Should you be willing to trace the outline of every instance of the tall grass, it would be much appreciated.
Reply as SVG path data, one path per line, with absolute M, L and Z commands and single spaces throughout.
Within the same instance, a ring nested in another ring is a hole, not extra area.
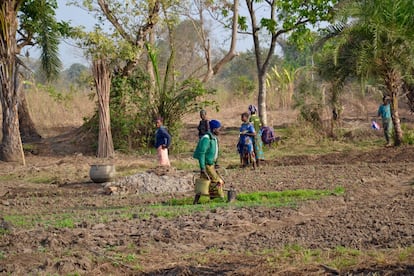
M 63 129 L 82 126 L 84 118 L 92 115 L 96 105 L 94 101 L 90 99 L 90 91 L 71 91 L 60 90 L 44 86 L 40 86 L 38 87 L 32 87 L 28 90 L 25 91 L 26 98 L 30 114 L 37 129 L 43 137 L 48 137 L 59 134 L 61 133 Z

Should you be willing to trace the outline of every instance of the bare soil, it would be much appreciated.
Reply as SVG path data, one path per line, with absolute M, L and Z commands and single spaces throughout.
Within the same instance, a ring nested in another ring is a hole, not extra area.
M 3 182 L 0 189 L 0 213 L 3 217 L 16 215 L 42 219 L 56 215 L 84 214 L 84 219 L 69 227 L 45 226 L 40 223 L 27 226 L 12 225 L 6 221 L 1 221 L 0 252 L 0 274 L 8 275 L 141 275 L 414 275 L 414 147 L 382 148 L 369 152 L 352 152 L 284 157 L 263 162 L 257 170 L 242 169 L 237 166 L 228 166 L 225 176 L 227 185 L 232 185 L 240 192 L 265 191 L 280 191 L 288 189 L 330 189 L 345 187 L 345 194 L 305 202 L 293 207 L 249 207 L 237 208 L 233 206 L 173 217 L 151 215 L 144 218 L 140 217 L 138 207 L 193 195 L 189 193 L 105 195 L 101 184 L 92 183 L 88 177 L 89 165 L 97 160 L 84 153 L 70 151 L 69 137 L 62 136 L 44 141 L 33 154 L 28 153 L 26 167 L 0 162 L 0 175 Z M 275 252 L 285 252 L 288 246 L 300 248 L 298 255 L 308 252 L 334 252 L 341 247 L 364 252 L 375 252 L 371 259 L 357 258 L 355 263 L 342 267 L 315 261 L 303 262 L 307 258 L 295 259 L 287 254 L 282 257 Z M 119 171 L 132 171 L 154 166 L 153 156 L 132 157 L 119 155 L 113 161 Z M 54 176 L 50 184 L 38 183 L 32 179 Z M 393 256 L 388 252 L 398 252 L 407 248 L 405 255 Z M 135 213 L 130 217 L 122 216 L 123 212 L 130 209 Z M 107 220 L 104 216 L 105 212 L 112 213 Z M 180 174 L 172 169 L 170 176 Z

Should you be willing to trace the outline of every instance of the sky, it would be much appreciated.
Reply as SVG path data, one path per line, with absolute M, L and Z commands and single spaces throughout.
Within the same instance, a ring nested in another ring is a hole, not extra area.
M 78 7 L 71 5 L 68 6 L 67 4 L 70 0 L 58 0 L 58 8 L 56 11 L 56 17 L 58 21 L 70 21 L 71 25 L 76 26 L 85 26 L 87 30 L 91 30 L 96 23 L 96 21 L 93 16 L 86 11 Z M 64 69 L 68 68 L 74 63 L 79 63 L 83 64 L 88 65 L 88 61 L 84 58 L 81 49 L 78 48 L 73 41 L 69 40 L 63 40 L 60 45 L 59 49 L 60 53 L 60 57 L 62 61 Z M 251 41 L 248 39 L 240 39 L 237 47 L 239 51 L 244 51 L 248 48 L 251 48 L 250 43 L 245 41 Z M 39 51 L 33 51 L 35 56 L 39 56 Z
M 70 21 L 71 25 L 77 26 L 82 25 L 89 29 L 93 27 L 96 22 L 92 15 L 88 14 L 85 10 L 74 6 L 68 6 L 67 4 L 68 0 L 58 0 L 58 8 L 56 11 L 56 17 L 58 21 Z M 62 61 L 64 68 L 68 68 L 74 63 L 81 63 L 87 65 L 87 60 L 83 56 L 82 51 L 77 47 L 73 41 L 69 40 L 63 40 L 60 45 L 59 49 L 60 53 L 60 57 Z

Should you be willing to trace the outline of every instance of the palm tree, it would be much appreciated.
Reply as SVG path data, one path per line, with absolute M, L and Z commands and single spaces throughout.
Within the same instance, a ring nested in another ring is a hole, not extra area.
M 352 11 L 350 23 L 341 32 L 345 42 L 339 47 L 346 48 L 354 53 L 356 73 L 362 78 L 377 78 L 384 86 L 386 90 L 386 94 L 390 96 L 392 102 L 391 106 L 392 116 L 395 132 L 395 137 L 394 142 L 396 146 L 402 144 L 402 131 L 399 117 L 398 106 L 398 99 L 403 93 L 403 88 L 404 78 L 411 72 L 414 65 L 413 59 L 414 41 L 414 18 L 411 13 L 414 9 L 414 2 L 411 0 L 374 0 L 368 1 L 359 0 L 355 1 L 348 1 L 348 10 Z M 347 66 L 345 62 L 338 66 L 344 67 Z

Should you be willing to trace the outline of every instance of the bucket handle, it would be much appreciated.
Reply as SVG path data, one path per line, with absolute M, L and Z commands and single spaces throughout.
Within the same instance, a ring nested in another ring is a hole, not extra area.
M 204 174 L 206 176 L 209 181 L 211 181 L 210 177 L 206 171 Z
M 193 181 L 194 186 L 195 184 L 195 180 L 198 175 L 200 175 L 200 173 L 195 173 L 197 174 L 194 174 L 192 179 Z M 206 176 L 209 181 L 211 181 L 210 177 L 207 173 L 203 174 Z

